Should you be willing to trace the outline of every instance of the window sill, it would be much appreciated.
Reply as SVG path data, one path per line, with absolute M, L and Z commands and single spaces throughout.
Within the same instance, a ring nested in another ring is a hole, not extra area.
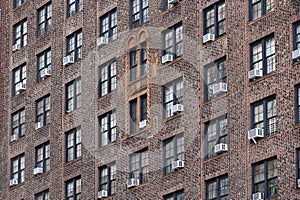
M 261 143 L 267 140 L 272 139 L 277 137 L 277 133 L 279 133 L 277 132 L 275 133 L 274 133 L 270 135 L 266 136 L 262 138 L 256 139 L 256 140 L 257 144 L 255 144 L 252 139 L 250 140 L 248 141 L 250 141 L 250 145 L 253 146 L 257 145 L 259 143 Z
M 149 22 L 150 24 L 149 20 L 150 22 L 149 18 L 148 21 L 142 23 L 135 27 L 130 27 L 129 30 L 133 30 L 141 28 L 145 28 L 143 27 L 146 26 Z M 132 24 L 131 23 L 131 25 L 132 25 Z
M 75 62 L 67 65 L 63 65 L 63 67 L 68 68 L 77 64 L 81 62 L 82 58 L 79 59 L 74 61 Z M 65 57 L 68 56 L 67 54 Z
M 75 163 L 80 161 L 82 159 L 81 155 L 80 157 L 74 159 L 65 163 L 64 166 L 65 167 L 67 167 Z
M 107 94 L 100 96 L 98 95 L 97 101 L 99 102 L 100 101 L 104 98 L 107 98 L 115 93 L 116 89 L 112 90 L 112 91 L 107 93 Z
M 14 12 L 16 12 L 20 9 L 25 6 L 28 1 L 25 1 L 25 2 L 18 6 L 13 8 Z
M 116 145 L 117 141 L 117 138 L 116 140 L 106 145 L 101 147 L 100 145 L 98 148 L 99 152 L 100 151 L 110 148 L 112 146 Z
M 205 164 L 217 159 L 218 159 L 223 156 L 227 156 L 228 154 L 229 149 L 227 152 L 221 153 L 217 155 L 213 156 L 209 158 L 204 158 L 205 160 L 204 159 L 203 164 Z
M 65 117 L 74 113 L 75 112 L 76 112 L 82 107 L 77 107 L 79 108 L 76 108 L 68 112 L 66 110 L 64 114 Z
M 185 111 L 181 112 L 172 116 L 169 117 L 165 119 L 165 123 L 166 123 L 173 120 L 174 119 L 182 116 L 184 112 Z
M 166 67 L 172 65 L 177 62 L 184 60 L 183 55 L 180 56 L 176 58 L 172 61 L 165 64 L 162 64 L 160 60 L 160 64 L 164 67 Z
M 254 84 L 258 83 L 275 75 L 276 74 L 276 70 L 266 75 L 264 75 L 264 76 L 257 79 L 251 81 L 248 79 L 249 84 L 247 85 L 252 86 Z
M 11 189 L 15 189 L 21 187 L 25 185 L 25 181 L 16 185 L 10 186 L 8 187 Z
M 26 88 L 24 91 L 20 92 L 20 93 L 13 96 L 12 99 L 13 100 L 24 94 L 26 94 Z
M 20 49 L 13 51 L 11 49 L 13 55 L 14 54 L 15 54 L 25 51 L 27 46 L 29 45 L 27 43 L 26 45 L 21 47 Z M 10 47 L 13 48 L 13 47 L 14 46 Z
M 50 26 L 50 29 L 46 31 L 42 34 L 38 35 L 37 33 L 37 40 L 41 40 L 41 37 L 43 40 L 45 36 L 46 38 L 48 34 L 49 35 L 51 33 L 52 29 Z
M 163 15 L 167 13 L 171 12 L 178 7 L 179 7 L 184 0 L 180 0 L 180 2 L 179 2 L 174 6 L 173 6 L 170 8 L 163 9 L 161 12 L 161 15 Z
M 213 41 L 208 42 L 204 43 L 201 41 L 203 49 L 204 48 L 205 48 L 209 46 L 214 43 L 215 43 L 220 40 L 223 40 L 223 38 L 226 38 L 226 31 L 225 33 L 218 37 Z
M 139 189 L 148 185 L 150 185 L 149 181 L 142 183 L 137 186 L 130 188 L 126 188 L 129 190 L 134 190 Z
M 146 78 L 147 76 L 147 74 L 143 74 L 145 75 L 140 76 L 134 80 L 129 80 L 128 86 L 129 86 L 133 85 L 142 80 Z
M 219 96 L 216 97 L 206 101 L 204 100 L 203 104 L 201 105 L 204 106 L 208 105 L 223 98 L 228 96 L 228 92 L 229 91 L 225 92 L 224 93 L 219 95 Z
M 41 127 L 36 129 L 35 127 L 34 133 L 35 132 L 36 132 L 40 130 L 50 126 L 50 121 L 49 123 L 44 125 Z M 35 123 L 37 123 L 36 121 Z
M 36 86 L 38 86 L 42 84 L 44 82 L 46 82 L 46 80 L 49 80 L 49 77 L 51 81 L 51 76 L 52 75 L 48 76 L 36 82 Z
M 16 142 L 24 140 L 25 136 L 25 135 L 22 136 L 17 139 L 18 140 L 10 141 L 10 137 L 9 140 L 9 142 L 12 146 L 14 143 L 18 143 Z M 10 136 L 11 136 L 11 135 L 10 134 Z
M 78 15 L 79 15 L 79 13 L 83 12 L 83 7 L 82 9 L 78 11 L 74 11 L 76 12 L 72 15 L 68 16 L 68 13 L 66 16 L 66 20 L 68 20 L 74 18 Z
M 258 18 L 254 20 L 249 21 L 248 24 L 248 25 L 252 25 L 256 23 L 261 20 L 265 19 L 266 18 L 270 15 L 273 15 L 275 12 L 275 8 L 274 10 L 269 12 L 270 13 L 265 14 Z
M 294 125 L 294 129 L 300 129 L 300 123 Z
M 174 174 L 179 172 L 184 171 L 184 168 L 180 168 L 182 169 L 178 169 L 173 171 L 166 174 L 162 174 L 164 175 L 160 178 L 163 180 L 169 178 L 169 177 L 174 175 Z
M 147 126 L 141 129 L 140 129 L 136 132 L 132 134 L 129 134 L 125 135 L 124 139 L 125 141 L 130 139 L 133 138 L 142 138 L 146 139 L 146 137 L 136 137 L 143 134 L 144 133 L 146 133 L 146 129 L 147 130 L 149 129 L 149 125 L 147 125 Z
M 51 168 L 49 171 L 44 172 L 40 174 L 34 175 L 33 173 L 33 177 L 35 177 L 32 179 L 39 179 L 41 177 L 46 176 L 50 174 L 50 172 Z

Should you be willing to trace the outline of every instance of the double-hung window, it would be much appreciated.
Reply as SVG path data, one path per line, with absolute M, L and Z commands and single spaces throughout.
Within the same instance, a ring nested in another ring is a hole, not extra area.
M 148 149 L 145 149 L 138 152 L 136 152 L 130 155 L 130 171 L 129 178 L 135 178 L 139 179 L 139 183 L 141 184 L 147 182 L 148 178 Z
M 136 132 L 137 130 L 137 125 L 140 129 L 145 127 L 146 126 L 147 114 L 147 94 L 144 94 L 138 98 L 134 99 L 129 102 L 130 106 L 130 134 L 132 134 Z M 144 120 L 145 124 L 143 126 L 143 122 Z
M 36 194 L 35 193 L 35 197 L 34 200 L 50 200 L 49 192 L 48 188 L 47 190 L 45 190 Z
M 170 194 L 164 196 L 164 200 L 184 200 L 184 191 L 182 190 L 178 191 L 177 191 Z
M 12 135 L 15 135 L 17 139 L 18 138 L 19 138 L 25 135 L 25 109 L 22 109 L 18 111 L 12 115 Z
M 264 15 L 274 10 L 275 4 L 275 0 L 250 0 L 250 21 L 259 18 Z
M 80 60 L 82 57 L 82 30 L 78 30 L 67 37 L 67 56 L 71 55 L 74 59 L 74 61 Z
M 172 166 L 172 162 L 179 160 L 184 161 L 184 138 L 183 134 L 178 134 L 180 135 L 176 135 L 176 136 L 166 140 L 163 142 L 164 148 L 164 168 L 163 170 L 164 174 L 169 174 L 167 173 L 173 172 Z
M 253 193 L 262 192 L 267 199 L 278 195 L 278 182 L 277 171 L 278 173 L 277 164 L 277 160 L 276 158 L 272 158 L 253 164 L 252 166 L 253 172 L 252 170 L 253 180 Z
M 25 0 L 14 0 L 14 8 L 18 7 L 19 6 L 25 2 L 27 1 Z
M 162 53 L 163 55 L 170 54 L 175 58 L 182 56 L 183 52 L 183 31 L 182 24 L 181 22 L 171 27 L 163 32 L 163 51 Z
M 205 149 L 205 157 L 208 158 L 212 157 L 217 154 L 214 152 L 214 148 L 216 144 L 223 143 L 227 144 L 227 117 L 226 115 L 213 120 L 212 120 L 205 124 L 205 138 L 206 142 Z
M 36 148 L 36 167 L 40 167 L 43 168 L 43 172 L 46 172 L 50 170 L 50 146 L 49 142 L 47 142 L 37 147 Z
M 23 182 L 24 182 L 25 170 L 25 155 L 23 154 L 20 155 L 11 159 L 11 179 L 13 179 L 17 180 L 18 185 L 19 184 Z
M 99 97 L 103 96 L 116 89 L 117 85 L 117 79 L 116 74 L 117 76 L 116 64 L 116 60 L 109 62 L 104 65 L 100 67 L 100 71 L 99 78 L 100 76 L 99 83 Z
M 272 35 L 266 37 L 251 44 L 251 69 L 262 70 L 262 74 L 265 75 L 270 73 L 274 71 L 276 66 L 275 59 L 275 43 L 274 36 Z
M 48 95 L 40 99 L 36 102 L 36 106 L 37 114 L 36 120 L 37 124 L 39 122 L 42 124 L 40 125 L 45 125 L 49 123 L 50 121 L 50 95 Z
M 257 102 L 251 104 L 252 112 L 252 128 L 260 128 L 264 129 L 264 136 L 267 136 L 276 133 L 277 127 L 276 123 L 277 119 L 276 114 L 276 98 L 275 96 L 271 96 L 267 98 Z
M 27 21 L 26 19 L 20 22 L 15 25 L 14 24 L 13 31 L 14 35 L 13 36 L 13 45 L 17 45 L 18 47 L 17 49 L 21 48 L 27 45 Z
M 182 1 L 180 0 L 174 0 L 176 1 L 172 0 L 173 1 L 169 0 L 162 0 L 162 6 L 163 10 L 166 10 L 173 7 L 179 3 L 179 1 Z
M 116 111 L 114 110 L 101 115 L 98 119 L 99 121 L 99 146 L 102 147 L 107 145 L 112 142 L 116 141 L 117 137 L 117 131 L 116 127 L 117 123 L 116 118 Z
M 131 28 L 135 28 L 148 21 L 149 20 L 148 9 L 148 0 L 130 0 L 130 13 L 131 11 L 130 26 Z
M 215 38 L 216 38 L 226 33 L 226 18 L 225 1 L 221 1 L 209 7 L 204 10 L 204 35 L 208 33 L 210 33 L 215 34 Z
M 133 81 L 140 77 L 141 77 L 146 74 L 147 55 L 147 50 L 146 43 L 142 43 L 139 48 L 139 49 L 137 48 L 131 49 L 130 54 L 130 81 Z
M 100 17 L 100 37 L 104 37 L 109 39 L 110 40 L 115 40 L 117 36 L 117 10 L 115 9 Z
M 81 198 L 81 177 L 80 176 L 67 181 L 66 184 L 66 200 L 80 200 Z
M 173 113 L 173 106 L 177 104 L 182 104 L 183 102 L 183 82 L 182 78 L 181 78 L 165 85 L 164 88 L 163 95 L 164 93 L 164 106 L 163 104 L 164 110 L 164 114 L 165 118 L 167 118 L 174 115 L 176 113 Z
M 20 66 L 13 70 L 13 95 L 16 95 L 20 93 L 26 89 L 26 64 L 24 64 Z
M 37 63 L 38 67 L 37 80 L 39 82 L 44 79 L 49 75 L 51 74 L 51 51 L 52 50 L 48 49 L 47 50 L 41 53 L 37 56 Z
M 67 16 L 69 17 L 73 15 L 77 12 L 81 10 L 82 10 L 83 4 L 83 0 L 67 0 Z
M 228 176 L 226 175 L 219 177 L 206 181 L 206 199 L 209 200 L 227 200 L 228 198 Z
M 73 160 L 81 156 L 81 128 L 80 126 L 71 130 L 66 133 L 66 162 L 72 161 Z
M 296 124 L 300 124 L 300 84 L 296 86 L 295 87 L 295 104 L 296 102 L 295 109 L 295 122 Z
M 293 36 L 293 50 L 295 50 L 300 49 L 300 22 L 298 22 L 294 24 L 293 27 L 293 33 L 294 31 Z
M 99 191 L 105 190 L 106 191 L 107 191 L 108 196 L 116 193 L 116 166 L 115 162 L 101 167 L 100 168 L 100 178 Z
M 44 33 L 50 29 L 51 27 L 52 8 L 52 4 L 50 3 L 48 3 L 38 10 L 38 36 L 42 35 Z
M 81 107 L 81 79 L 80 77 L 72 81 L 66 85 L 66 112 L 68 113 L 80 107 Z
M 208 101 L 220 95 L 221 93 L 214 93 L 213 89 L 215 84 L 222 83 L 226 83 L 227 76 L 226 69 L 226 64 L 225 66 L 226 59 L 224 58 L 222 58 L 212 63 L 205 67 L 205 85 L 204 83 L 205 88 L 204 93 L 205 93 L 204 97 L 205 101 Z

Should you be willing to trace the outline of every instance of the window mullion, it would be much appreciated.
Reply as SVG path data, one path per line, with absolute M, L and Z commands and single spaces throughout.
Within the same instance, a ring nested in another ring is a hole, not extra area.
M 111 90 L 111 65 L 113 63 L 110 63 L 109 65 L 108 63 L 107 70 L 107 92 L 108 94 Z
M 107 180 L 107 192 L 109 196 L 111 193 L 111 166 L 107 166 L 107 171 L 108 171 L 107 175 L 108 173 L 107 177 L 108 175 Z
M 268 161 L 264 161 L 264 174 L 265 178 L 264 182 L 265 186 L 264 189 L 265 187 L 265 191 L 264 191 L 267 197 L 269 197 L 268 190 L 268 172 L 267 168 L 268 170 L 267 165 Z
M 217 38 L 219 36 L 218 23 L 218 5 L 216 5 L 218 4 L 214 5 L 213 10 L 214 8 L 214 21 L 215 35 Z
M 177 57 L 176 56 L 176 27 L 172 27 L 172 31 L 171 29 L 172 33 L 172 52 L 173 56 Z

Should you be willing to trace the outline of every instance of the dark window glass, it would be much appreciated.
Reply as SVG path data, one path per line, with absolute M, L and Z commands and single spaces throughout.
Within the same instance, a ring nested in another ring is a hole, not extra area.
M 51 51 L 52 50 L 48 49 L 37 56 L 38 73 L 37 80 L 39 82 L 47 77 L 47 73 L 50 74 L 51 74 Z
M 215 178 L 206 182 L 206 199 L 209 200 L 227 200 L 228 198 L 228 176 L 226 175 L 227 176 L 223 176 Z
M 81 107 L 81 79 L 80 77 L 72 81 L 66 85 L 66 112 L 68 113 L 80 107 Z
M 67 37 L 67 55 L 69 55 L 73 57 L 75 61 L 80 60 L 82 57 L 82 31 L 80 30 L 72 34 Z
M 36 111 L 37 113 L 36 122 L 41 122 L 43 126 L 49 123 L 50 123 L 50 96 L 48 95 L 44 97 L 40 99 L 36 102 Z
M 135 178 L 139 179 L 139 183 L 141 184 L 142 183 L 147 182 L 148 178 L 148 150 L 146 149 L 132 154 L 131 156 L 130 154 L 130 173 L 129 178 Z
M 53 4 L 49 3 L 47 4 L 38 10 L 38 36 L 41 35 L 47 31 L 51 28 L 51 24 L 52 10 L 52 5 Z
M 262 16 L 274 10 L 275 4 L 275 0 L 250 0 L 250 20 L 254 20 L 261 17 Z
M 130 26 L 131 28 L 135 28 L 148 21 L 149 21 L 148 8 L 148 0 L 131 0 L 130 3 L 131 18 L 130 19 Z
M 39 167 L 43 168 L 43 172 L 46 172 L 50 170 L 50 146 L 49 142 L 48 142 L 41 145 L 36 148 L 36 166 L 34 167 Z
M 225 2 L 223 1 L 221 1 L 209 7 L 204 10 L 204 35 L 208 33 L 211 33 L 215 34 L 215 37 L 218 37 L 222 35 L 226 32 L 226 15 Z
M 25 172 L 25 155 L 23 154 L 20 155 L 11 159 L 11 179 L 13 179 L 17 180 L 18 184 L 24 182 Z
M 77 158 L 81 156 L 81 127 L 77 127 L 77 128 L 71 130 L 66 133 L 66 162 L 68 162 Z
M 83 4 L 83 0 L 67 0 L 67 16 L 69 17 L 73 15 L 77 12 L 81 10 L 82 10 Z
M 117 13 L 116 9 L 115 9 L 100 17 L 100 37 L 105 37 L 110 39 L 108 40 L 115 40 L 117 36 Z
M 182 104 L 183 102 L 183 82 L 182 78 L 181 78 L 165 85 L 164 88 L 164 110 L 165 110 L 164 115 L 167 118 L 174 115 L 172 111 L 173 106 L 177 104 Z
M 99 122 L 99 137 L 100 141 L 99 146 L 102 147 L 107 145 L 111 143 L 112 142 L 116 141 L 117 137 L 117 128 L 116 130 L 117 123 L 116 118 L 116 114 L 115 110 L 113 110 L 102 115 L 98 118 Z
M 78 177 L 74 178 L 70 180 L 69 180 L 65 183 L 66 189 L 65 187 L 66 191 L 66 200 L 80 200 L 81 198 L 81 177 Z
M 176 58 L 182 56 L 183 52 L 183 34 L 182 23 L 179 23 L 171 27 L 163 32 L 163 55 L 170 54 L 174 56 Z
M 108 196 L 116 193 L 116 164 L 114 163 L 104 166 L 100 167 L 100 180 L 99 189 L 100 191 L 103 190 L 107 191 L 108 195 Z

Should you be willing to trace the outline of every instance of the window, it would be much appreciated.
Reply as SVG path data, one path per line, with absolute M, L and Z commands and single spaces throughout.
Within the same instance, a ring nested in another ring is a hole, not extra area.
M 66 184 L 66 199 L 69 200 L 80 200 L 81 198 L 81 177 L 79 177 L 81 176 L 77 177 L 67 181 Z
M 12 115 L 12 135 L 16 135 L 17 137 L 18 138 L 19 138 L 25 135 L 25 109 L 22 109 L 18 111 Z
M 253 165 L 253 193 L 262 192 L 264 193 L 265 197 L 266 198 L 270 198 L 276 196 L 278 193 L 278 188 L 277 167 L 277 160 L 276 158 L 272 158 L 267 160 L 254 164 Z
M 148 0 L 131 0 L 130 3 L 131 12 L 130 25 L 131 28 L 135 28 L 148 21 L 149 20 L 148 11 Z
M 177 191 L 173 193 L 169 194 L 165 196 L 164 195 L 164 200 L 184 200 L 184 191 L 182 190 L 178 191 Z
M 164 174 L 169 174 L 167 173 L 173 172 L 172 167 L 172 162 L 179 160 L 185 161 L 184 160 L 184 138 L 183 134 L 180 134 L 173 137 L 164 141 Z
M 174 115 L 172 111 L 174 105 L 183 103 L 183 82 L 182 78 L 180 78 L 164 86 L 164 92 L 163 90 L 164 96 L 164 114 L 166 118 L 167 118 Z
M 116 61 L 111 61 L 113 62 L 108 62 L 108 63 L 100 67 L 100 71 L 99 90 L 99 97 L 103 96 L 116 89 L 117 85 L 117 80 L 116 76 L 117 72 L 116 67 Z
M 297 179 L 300 179 L 300 149 L 298 149 L 300 148 L 296 149 L 296 166 L 297 170 L 296 168 Z
M 227 144 L 227 117 L 226 115 L 213 120 L 212 120 L 205 124 L 205 133 L 206 145 L 205 152 L 206 158 L 209 158 L 214 156 L 217 154 L 214 152 L 214 148 L 216 144 L 223 143 Z
M 141 96 L 140 97 L 130 101 L 129 103 L 130 105 L 130 134 L 132 134 L 136 132 L 138 122 L 143 122 L 141 121 L 147 120 L 147 94 L 145 94 Z M 144 128 L 140 126 L 138 126 L 141 128 Z
M 117 136 L 116 127 L 116 114 L 115 110 L 106 113 L 98 118 L 99 122 L 99 135 L 100 143 L 99 141 L 100 147 L 101 147 L 105 146 L 110 143 L 116 141 Z
M 100 178 L 99 191 L 103 190 L 107 191 L 108 195 L 108 196 L 114 194 L 116 191 L 116 165 L 117 164 L 113 163 L 102 167 L 100 167 Z
M 20 66 L 13 70 L 13 95 L 17 95 L 18 94 L 22 91 L 26 89 L 26 64 L 24 64 Z
M 108 39 L 110 40 L 115 40 L 117 36 L 117 13 L 116 9 L 113 10 L 103 16 L 100 17 L 100 37 L 110 38 Z
M 253 69 L 257 69 L 262 70 L 264 76 L 265 75 L 275 70 L 275 43 L 274 36 L 269 36 L 267 37 L 262 39 L 252 44 L 251 45 L 251 70 Z
M 272 96 L 258 102 L 254 103 L 251 105 L 252 109 L 252 128 L 260 128 L 264 129 L 264 135 L 266 136 L 275 133 L 277 129 L 276 122 L 277 121 L 276 114 L 276 101 L 275 96 Z
M 27 1 L 25 0 L 14 0 L 14 6 L 15 8 L 19 6 L 25 2 Z
M 81 107 L 81 79 L 80 77 L 72 81 L 66 85 L 66 112 L 68 113 L 80 107 Z
M 224 176 L 218 177 L 213 179 L 206 182 L 206 199 L 209 200 L 227 200 L 228 198 L 228 176 L 226 175 Z
M 37 106 L 37 117 L 36 121 L 42 123 L 42 125 L 46 125 L 46 124 L 50 123 L 50 95 L 48 95 L 38 100 L 36 104 Z
M 23 182 L 24 182 L 25 168 L 25 156 L 26 155 L 22 154 L 16 157 L 11 159 L 11 179 L 14 179 L 18 181 L 18 185 L 19 184 Z
M 168 29 L 163 32 L 163 55 L 170 54 L 174 56 L 176 58 L 182 56 L 183 52 L 183 31 L 181 22 Z
M 37 56 L 37 63 L 38 67 L 37 80 L 39 82 L 44 79 L 46 78 L 46 71 L 48 71 L 48 73 L 51 73 L 51 51 L 52 50 L 48 49 Z
M 259 18 L 264 15 L 274 10 L 275 4 L 275 0 L 250 0 L 250 21 Z
M 67 154 L 66 158 L 66 162 L 67 162 L 71 161 L 81 156 L 81 127 L 78 127 L 71 130 L 66 133 L 66 149 L 67 147 L 66 154 Z
M 295 50 L 300 49 L 300 22 L 297 22 L 297 23 L 293 25 L 294 35 L 294 45 L 293 49 Z
M 226 59 L 224 58 L 222 58 L 212 63 L 205 67 L 205 87 L 204 94 L 205 92 L 204 99 L 206 101 L 208 101 L 212 99 L 213 98 L 220 96 L 220 94 L 214 94 L 213 92 L 213 88 L 215 84 L 220 83 L 226 83 L 227 76 L 226 69 L 226 64 L 225 66 Z
M 36 147 L 36 166 L 34 167 L 39 167 L 43 168 L 43 172 L 46 172 L 50 170 L 50 146 L 49 142 L 48 142 Z
M 48 3 L 38 10 L 38 36 L 42 35 L 44 33 L 50 29 L 51 25 L 52 8 L 52 4 L 50 3 Z
M 83 0 L 67 0 L 67 16 L 69 17 L 73 15 L 77 12 L 81 10 L 82 10 L 83 4 Z
M 147 48 L 145 43 L 144 43 L 140 45 L 140 49 L 135 48 L 130 51 L 130 81 L 133 81 L 140 77 L 141 77 L 146 74 L 147 55 Z
M 226 17 L 225 2 L 223 1 L 221 1 L 209 7 L 204 10 L 204 35 L 208 33 L 211 33 L 215 34 L 215 37 L 218 37 L 222 35 L 226 32 Z
M 36 194 L 34 199 L 37 200 L 50 200 L 49 191 L 50 190 L 46 190 L 41 192 L 37 194 Z
M 295 116 L 295 120 L 296 124 L 299 124 L 300 122 L 300 85 L 296 85 L 298 86 L 295 86 L 295 101 L 296 105 Z
M 147 182 L 148 178 L 148 149 L 145 149 L 130 155 L 130 173 L 129 178 L 135 178 L 139 179 L 139 183 L 141 184 Z
M 163 10 L 166 10 L 173 7 L 177 4 L 178 4 L 180 0 L 171 0 L 173 1 L 167 0 L 163 0 L 162 3 Z
M 72 34 L 67 37 L 67 55 L 69 55 L 73 57 L 75 61 L 76 61 L 82 58 L 82 31 L 80 30 Z
M 26 19 L 20 22 L 15 25 L 14 24 L 13 31 L 14 35 L 13 40 L 13 44 L 19 45 L 19 48 L 21 48 L 27 45 L 27 21 Z

